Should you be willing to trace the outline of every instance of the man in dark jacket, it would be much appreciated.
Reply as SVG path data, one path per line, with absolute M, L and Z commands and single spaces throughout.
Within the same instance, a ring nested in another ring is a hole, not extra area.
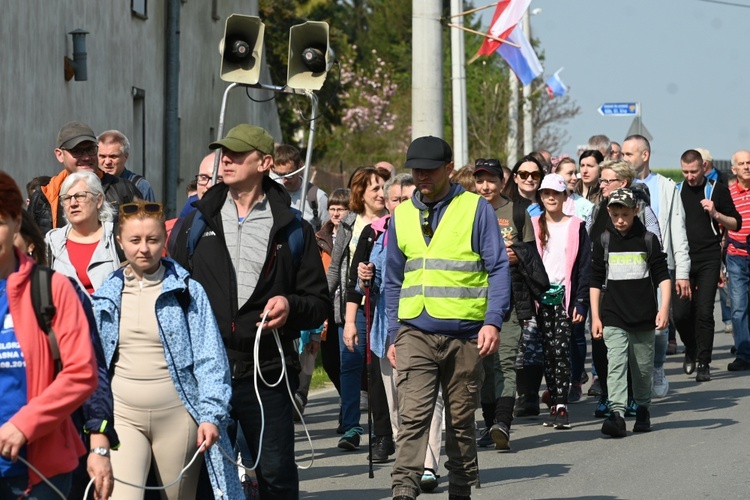
M 262 382 L 257 383 L 261 401 L 256 398 L 253 370 L 258 370 L 271 383 L 277 380 L 285 367 L 292 393 L 298 387 L 299 363 L 293 340 L 299 337 L 300 330 L 316 328 L 324 322 L 330 306 L 325 275 L 312 228 L 289 207 L 290 199 L 284 188 L 269 178 L 267 174 L 273 164 L 274 141 L 266 131 L 260 128 L 244 124 L 231 129 L 225 138 L 210 145 L 211 150 L 220 148 L 224 182 L 214 186 L 207 191 L 178 233 L 173 233 L 173 258 L 191 270 L 192 277 L 203 285 L 211 303 L 226 347 L 233 379 L 232 407 L 246 437 L 253 457 L 258 457 L 257 474 L 261 498 L 296 499 L 299 495 L 298 473 L 294 458 L 294 440 L 293 407 L 284 382 L 272 388 Z M 201 223 L 205 226 L 191 256 L 188 250 L 192 226 Z M 255 333 L 265 314 L 264 336 L 259 340 Z M 256 341 L 260 345 L 257 359 L 253 354 Z M 283 357 L 278 353 L 277 340 L 283 351 Z
M 683 298 L 673 294 L 672 303 L 674 323 L 685 346 L 685 359 L 683 367 L 687 374 L 692 374 L 697 363 L 696 382 L 710 381 L 710 364 L 712 357 L 714 334 L 714 303 L 721 269 L 723 228 L 736 232 L 742 228 L 742 218 L 736 209 L 728 188 L 724 184 L 707 179 L 704 174 L 704 161 L 697 150 L 686 150 L 681 157 L 681 166 L 685 181 L 678 184 L 678 189 L 685 212 L 685 222 L 691 265 L 690 271 L 691 297 Z
M 107 201 L 113 204 L 115 209 L 121 204 L 132 202 L 137 198 L 142 198 L 141 194 L 132 182 L 106 173 L 98 168 L 97 157 L 97 139 L 92 129 L 83 122 L 69 122 L 61 128 L 57 137 L 56 148 L 54 152 L 57 159 L 63 166 L 63 170 L 34 192 L 30 197 L 28 209 L 44 235 L 54 228 L 65 226 L 65 221 L 59 198 L 60 187 L 67 176 L 75 172 L 88 170 L 94 172 L 100 179 Z

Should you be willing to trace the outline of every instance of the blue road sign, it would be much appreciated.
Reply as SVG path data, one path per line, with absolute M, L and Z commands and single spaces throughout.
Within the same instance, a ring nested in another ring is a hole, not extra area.
M 604 116 L 634 116 L 638 115 L 638 103 L 634 103 L 605 103 L 597 109 L 599 113 Z

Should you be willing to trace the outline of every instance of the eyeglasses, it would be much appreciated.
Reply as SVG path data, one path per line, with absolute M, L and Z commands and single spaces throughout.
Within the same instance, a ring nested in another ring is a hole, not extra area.
M 77 159 L 81 158 L 85 154 L 92 157 L 97 155 L 98 147 L 96 146 L 91 146 L 87 148 L 70 149 L 60 148 L 61 150 L 66 151 L 72 156 Z
M 434 231 L 432 227 L 429 222 L 429 212 L 427 211 L 420 212 L 422 218 L 421 229 L 424 236 L 431 238 L 434 236 Z
M 203 174 L 200 174 L 195 176 L 195 180 L 198 185 L 204 186 L 208 184 L 208 183 L 212 181 L 212 176 L 207 175 Z M 223 182 L 223 176 L 217 176 L 217 183 L 219 183 Z
M 482 167 L 488 167 L 497 169 L 501 168 L 500 160 L 496 159 L 480 159 L 475 159 L 475 168 Z
M 328 210 L 329 212 L 338 213 L 343 213 L 349 211 L 345 208 L 333 207 L 329 207 Z
M 533 181 L 539 181 L 541 177 L 541 172 L 537 170 L 537 171 L 532 172 L 524 171 L 519 171 L 515 174 L 523 180 L 529 179 L 529 175 Z
M 119 208 L 121 216 L 132 216 L 141 212 L 147 215 L 156 216 L 161 216 L 163 209 L 162 205 L 159 203 L 148 202 L 150 203 L 132 203 L 121 204 Z
M 601 178 L 600 177 L 599 182 L 601 185 L 608 185 L 612 183 L 613 182 L 623 182 L 619 179 L 606 179 Z
M 94 196 L 97 194 L 89 191 L 83 191 L 70 195 L 64 195 L 60 196 L 60 200 L 63 206 L 69 205 L 73 199 L 79 204 L 88 201 L 89 195 Z

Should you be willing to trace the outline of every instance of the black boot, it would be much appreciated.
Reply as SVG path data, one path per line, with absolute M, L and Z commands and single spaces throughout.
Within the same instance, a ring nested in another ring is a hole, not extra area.
M 496 450 L 505 451 L 510 450 L 510 429 L 513 417 L 513 412 L 514 398 L 510 397 L 500 397 L 496 403 L 495 422 L 490 431 L 490 436 L 494 444 Z
M 511 397 L 501 397 L 496 400 L 494 416 L 494 421 L 497 423 L 504 423 L 508 429 L 510 428 L 513 420 L 514 399 Z

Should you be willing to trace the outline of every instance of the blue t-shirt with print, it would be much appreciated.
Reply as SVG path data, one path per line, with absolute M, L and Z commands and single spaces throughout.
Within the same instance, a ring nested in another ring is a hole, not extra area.
M 0 280 L 0 398 L 2 402 L 0 406 L 0 425 L 6 424 L 21 408 L 27 404 L 27 394 L 26 363 L 15 333 L 13 322 L 9 309 L 6 290 L 7 280 Z M 27 474 L 26 466 L 20 461 L 13 463 L 8 459 L 0 456 L 0 477 L 7 477 L 18 476 Z M 25 446 L 21 453 L 25 458 Z
M 634 182 L 639 183 L 645 183 L 649 190 L 650 202 L 650 206 L 653 211 L 658 219 L 659 215 L 659 198 L 658 177 L 656 173 L 652 172 L 643 180 L 635 179 Z

